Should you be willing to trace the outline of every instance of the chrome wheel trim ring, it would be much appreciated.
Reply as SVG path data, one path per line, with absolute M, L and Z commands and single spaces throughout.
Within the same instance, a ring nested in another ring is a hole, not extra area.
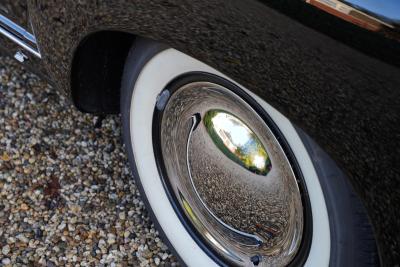
M 144 192 L 154 214 L 163 232 L 181 259 L 187 264 L 193 266 L 216 266 L 216 262 L 198 244 L 189 233 L 182 223 L 181 219 L 170 204 L 167 192 L 164 190 L 157 167 L 153 151 L 154 147 L 152 139 L 152 119 L 157 97 L 163 88 L 172 80 L 184 73 L 192 71 L 201 71 L 218 75 L 234 82 L 216 70 L 174 49 L 168 49 L 156 55 L 141 68 L 132 90 L 129 119 L 130 123 L 129 127 L 130 131 L 131 147 L 136 171 Z M 330 254 L 330 241 L 329 222 L 324 197 L 314 168 L 310 158 L 300 138 L 291 123 L 281 114 L 263 100 L 245 88 L 241 87 L 248 94 L 252 96 L 268 113 L 282 132 L 289 144 L 298 162 L 305 179 L 309 193 L 313 217 L 313 233 L 310 251 L 305 266 L 328 266 Z
M 227 263 L 242 266 L 286 266 L 297 256 L 297 263 L 307 256 L 312 229 L 310 209 L 305 186 L 301 184 L 305 195 L 301 195 L 296 176 L 282 147 L 266 122 L 241 96 L 251 100 L 240 88 L 217 76 L 199 73 L 187 73 L 169 84 L 158 98 L 153 125 L 153 143 L 160 145 L 154 149 L 166 188 L 170 193 L 170 201 L 174 202 L 176 211 L 181 212 L 203 242 L 215 253 Z M 303 207 L 302 202 L 306 202 L 308 210 L 306 241 L 302 239 L 306 211 Z M 234 141 L 243 143 L 241 147 L 235 148 Z M 244 164 L 262 158 L 254 164 Z M 302 245 L 301 256 L 296 255 Z M 302 175 L 297 168 L 297 176 Z

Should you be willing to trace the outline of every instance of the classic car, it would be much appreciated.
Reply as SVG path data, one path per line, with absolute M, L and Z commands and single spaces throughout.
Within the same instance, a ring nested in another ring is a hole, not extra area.
M 400 118 L 400 2 L 393 0 L 380 1 L 366 0 L 234 0 L 230 1 L 216 0 L 186 1 L 182 0 L 120 0 L 94 1 L 1 0 L 0 5 L 0 45 L 4 51 L 47 81 L 62 94 L 67 95 L 79 111 L 96 114 L 121 114 L 124 141 L 131 169 L 154 221 L 163 237 L 184 266 L 394 266 L 400 262 Z

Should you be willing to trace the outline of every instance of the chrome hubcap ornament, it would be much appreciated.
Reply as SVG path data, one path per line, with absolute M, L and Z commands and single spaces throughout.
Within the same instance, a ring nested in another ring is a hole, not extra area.
M 227 261 L 233 264 L 244 266 L 281 266 L 289 264 L 300 248 L 304 225 L 303 208 L 300 190 L 293 170 L 282 148 L 273 133 L 262 118 L 240 97 L 227 88 L 211 82 L 192 82 L 179 88 L 174 92 L 164 91 L 161 95 L 167 95 L 168 99 L 162 99 L 162 115 L 158 134 L 162 161 L 165 171 L 164 179 L 185 215 L 206 244 Z

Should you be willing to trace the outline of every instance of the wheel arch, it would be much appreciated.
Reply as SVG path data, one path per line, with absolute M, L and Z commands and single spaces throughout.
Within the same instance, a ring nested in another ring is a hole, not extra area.
M 123 71 L 126 58 L 131 47 L 136 38 L 134 34 L 118 31 L 113 31 L 105 30 L 87 34 L 79 43 L 74 52 L 72 60 L 70 78 L 71 91 L 70 92 L 73 104 L 82 112 L 98 114 L 114 114 L 119 113 L 120 105 L 120 90 Z

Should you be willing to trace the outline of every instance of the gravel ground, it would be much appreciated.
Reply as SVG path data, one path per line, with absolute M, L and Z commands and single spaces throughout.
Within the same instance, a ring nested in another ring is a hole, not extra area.
M 131 176 L 124 150 L 121 143 L 121 132 L 120 117 L 110 116 L 103 119 L 90 115 L 82 114 L 45 82 L 16 64 L 12 59 L 5 57 L 0 57 L 0 242 L 0 266 L 16 265 L 21 266 L 139 266 L 177 266 L 176 260 L 162 241 L 149 218 L 136 186 Z

